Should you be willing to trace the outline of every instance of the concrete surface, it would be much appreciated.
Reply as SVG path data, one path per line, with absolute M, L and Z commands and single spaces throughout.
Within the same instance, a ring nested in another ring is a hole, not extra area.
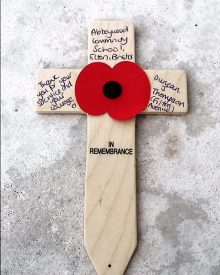
M 83 207 L 86 136 L 86 117 L 67 115 L 39 115 L 34 112 L 34 94 L 35 72 L 38 67 L 80 68 L 87 64 L 87 33 L 86 22 L 92 19 L 132 19 L 136 26 L 136 38 L 137 62 L 145 68 L 163 69 L 168 68 L 187 69 L 190 110 L 189 115 L 182 117 L 160 116 L 139 116 L 137 120 L 137 173 L 139 245 L 125 275 L 155 274 L 220 275 L 220 269 L 220 184 L 219 172 L 220 146 L 220 125 L 219 121 L 220 79 L 219 69 L 220 51 L 220 6 L 218 0 L 203 1 L 199 0 L 169 1 L 121 1 L 115 0 L 107 1 L 61 0 L 57 1 L 23 0 L 10 1 L 2 0 L 2 121 L 3 125 L 2 138 L 2 220 L 2 275 L 81 274 L 91 275 L 95 273 L 83 246 Z

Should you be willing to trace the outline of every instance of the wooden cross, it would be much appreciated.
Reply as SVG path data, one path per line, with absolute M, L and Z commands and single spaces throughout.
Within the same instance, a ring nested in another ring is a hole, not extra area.
M 109 274 L 116 275 L 123 274 L 136 247 L 137 243 L 136 193 L 135 148 L 135 118 L 127 120 L 114 120 L 107 114 L 97 116 L 87 115 L 88 124 L 87 145 L 87 154 L 85 188 L 84 238 L 85 247 L 98 274 Z M 134 26 L 132 22 L 110 21 L 95 21 L 90 24 L 88 30 L 88 57 L 89 63 L 96 62 L 104 62 L 112 66 L 121 61 L 135 61 L 135 53 Z M 83 114 L 76 100 L 75 93 L 75 84 L 77 77 L 81 70 L 77 69 L 40 69 L 37 73 L 37 86 L 36 111 L 40 113 L 62 113 Z M 181 70 L 146 70 L 151 86 L 151 98 L 147 107 L 142 114 L 169 114 L 182 115 L 187 112 L 187 85 L 185 72 Z M 101 148 L 117 148 L 125 148 L 129 149 L 130 154 L 99 154 Z

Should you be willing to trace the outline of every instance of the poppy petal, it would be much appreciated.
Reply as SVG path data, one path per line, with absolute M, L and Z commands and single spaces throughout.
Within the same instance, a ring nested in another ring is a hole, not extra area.
M 108 111 L 110 116 L 116 119 L 127 119 L 131 118 L 145 109 L 149 101 L 151 93 L 150 81 L 149 80 L 146 73 L 145 73 L 140 66 L 135 63 L 127 61 L 123 61 L 125 62 L 121 62 L 114 66 L 113 71 L 114 71 L 115 81 L 119 82 L 122 88 L 122 95 L 118 98 L 116 102 L 113 102 Z
M 76 80 L 75 89 L 76 99 L 79 105 L 82 110 L 89 114 L 96 115 L 100 115 L 106 113 L 109 104 L 109 100 L 104 96 L 103 91 L 103 86 L 105 82 L 107 82 L 112 70 L 107 64 L 99 62 L 95 62 L 88 65 L 82 70 Z
M 145 109 L 150 99 L 151 90 L 150 83 L 146 73 L 135 63 L 129 61 L 125 61 L 119 63 L 112 68 L 104 63 L 98 62 L 92 63 L 85 67 L 80 73 L 77 79 L 75 88 L 77 101 L 82 110 L 91 115 L 100 115 L 107 112 L 112 118 L 120 120 L 129 119 L 133 117 Z M 104 88 L 108 82 L 111 82 L 111 87 L 121 87 L 122 91 L 118 97 L 107 97 L 104 92 Z

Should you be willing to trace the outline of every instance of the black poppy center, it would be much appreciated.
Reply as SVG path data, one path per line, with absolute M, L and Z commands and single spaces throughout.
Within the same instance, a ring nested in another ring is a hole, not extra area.
M 121 95 L 122 91 L 121 85 L 118 82 L 114 81 L 110 81 L 106 83 L 105 84 L 103 88 L 103 91 L 105 96 L 110 99 L 114 99 L 119 97 Z

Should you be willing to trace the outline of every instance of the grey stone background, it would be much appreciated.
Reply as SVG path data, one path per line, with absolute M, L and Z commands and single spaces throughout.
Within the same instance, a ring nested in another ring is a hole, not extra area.
M 83 247 L 83 208 L 86 136 L 86 116 L 60 115 L 39 115 L 34 112 L 34 96 L 35 72 L 38 67 L 81 68 L 87 64 L 87 21 L 94 19 L 132 19 L 136 27 L 136 61 L 144 68 L 162 69 L 173 68 L 185 69 L 188 75 L 189 113 L 185 116 L 139 116 L 137 120 L 137 162 L 138 232 L 139 244 L 126 273 L 128 275 L 152 274 L 207 275 L 220 275 L 220 174 L 219 170 L 220 150 L 219 96 L 220 90 L 219 62 L 220 58 L 220 5 L 218 0 L 203 1 L 199 0 L 169 1 L 125 1 L 113 0 L 109 1 L 61 0 L 57 1 L 23 0 L 10 1 L 2 0 L 2 7 L 2 180 L 2 275 L 16 275 L 65 274 L 90 275 L 95 273 L 91 263 Z

